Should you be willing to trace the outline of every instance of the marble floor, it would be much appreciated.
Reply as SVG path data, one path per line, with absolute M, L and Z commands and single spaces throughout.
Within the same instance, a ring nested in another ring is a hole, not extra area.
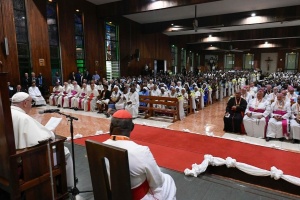
M 248 143 L 273 148 L 292 151 L 300 153 L 300 144 L 294 144 L 290 141 L 280 141 L 272 140 L 266 143 L 265 139 L 249 137 L 245 135 L 240 135 L 223 132 L 223 117 L 225 110 L 227 101 L 226 97 L 220 101 L 215 102 L 194 114 L 189 115 L 185 119 L 172 123 L 172 118 L 162 117 L 158 117 L 150 119 L 144 119 L 142 114 L 133 121 L 136 124 L 158 127 L 187 132 L 195 134 L 205 134 L 209 136 L 216 137 Z M 71 109 L 60 109 L 60 112 L 78 118 L 78 121 L 73 121 L 75 138 L 95 135 L 109 132 L 110 118 L 106 118 L 105 114 L 98 114 L 94 112 L 75 111 Z M 41 123 L 46 124 L 51 117 L 62 118 L 61 123 L 56 127 L 55 133 L 66 137 L 70 137 L 70 128 L 69 123 L 65 116 L 54 113 L 39 114 L 39 111 L 46 109 L 52 109 L 57 107 L 47 105 L 42 107 L 35 107 L 31 110 L 30 115 Z

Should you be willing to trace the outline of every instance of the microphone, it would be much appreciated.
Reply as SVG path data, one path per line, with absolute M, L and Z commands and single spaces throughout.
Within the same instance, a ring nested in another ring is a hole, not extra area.
M 58 112 L 61 110 L 57 109 L 46 109 L 48 110 L 39 111 L 39 114 L 50 113 Z

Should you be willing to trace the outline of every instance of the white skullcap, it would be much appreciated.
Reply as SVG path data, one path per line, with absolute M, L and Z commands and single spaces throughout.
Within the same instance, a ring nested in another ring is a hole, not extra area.
M 165 88 L 163 87 L 161 87 L 161 90 L 165 90 Z
M 114 88 L 118 88 L 118 89 L 120 88 L 116 85 L 114 85 Z
M 16 93 L 16 94 L 12 96 L 12 103 L 16 103 L 21 102 L 25 100 L 29 97 L 29 94 L 24 92 L 20 92 Z

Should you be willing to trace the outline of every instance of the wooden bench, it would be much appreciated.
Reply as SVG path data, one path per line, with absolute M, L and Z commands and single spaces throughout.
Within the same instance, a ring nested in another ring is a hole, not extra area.
M 153 117 L 155 112 L 158 113 L 170 114 L 173 115 L 173 122 L 179 120 L 179 102 L 177 98 L 166 97 L 150 96 L 144 96 L 140 95 L 139 98 L 140 103 L 144 103 L 147 105 L 145 106 L 139 106 L 139 110 L 145 111 L 145 118 Z M 188 106 L 183 109 L 187 110 L 187 114 L 193 113 L 192 105 L 191 102 L 191 98 Z

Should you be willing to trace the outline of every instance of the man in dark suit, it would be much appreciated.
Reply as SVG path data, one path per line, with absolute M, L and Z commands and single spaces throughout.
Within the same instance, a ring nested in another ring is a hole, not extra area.
M 44 90 L 45 86 L 45 82 L 44 77 L 43 77 L 41 72 L 40 72 L 36 80 L 37 85 L 39 89 L 40 90 L 42 95 L 46 94 L 45 93 L 45 88 Z
M 58 72 L 56 72 L 54 76 L 52 78 L 52 86 L 55 86 L 57 82 L 59 82 L 61 86 L 62 79 L 61 81 L 61 77 L 60 77 Z
M 28 92 L 28 88 L 32 85 L 30 83 L 31 81 L 29 79 L 28 73 L 25 73 L 24 76 L 21 81 L 21 85 L 24 90 L 24 91 Z
M 88 84 L 89 82 L 90 84 L 91 79 L 92 81 L 92 76 L 87 69 L 84 74 L 83 79 L 86 79 Z

